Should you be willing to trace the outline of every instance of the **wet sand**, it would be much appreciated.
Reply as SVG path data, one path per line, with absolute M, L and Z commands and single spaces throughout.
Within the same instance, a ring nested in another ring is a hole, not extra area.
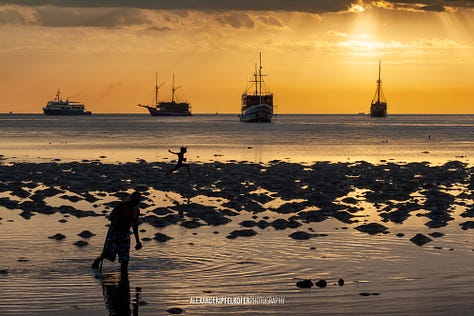
M 173 164 L 140 160 L 134 163 L 109 164 L 98 161 L 27 163 L 4 161 L 0 168 L 2 179 L 0 183 L 0 250 L 6 255 L 0 260 L 1 284 L 0 314 L 105 314 L 112 308 L 137 310 L 142 315 L 168 314 L 169 308 L 182 308 L 185 315 L 260 314 L 364 314 L 381 315 L 417 314 L 424 315 L 467 314 L 474 306 L 473 269 L 474 212 L 472 166 L 456 161 L 431 166 L 428 162 L 408 163 L 383 162 L 372 164 L 364 161 L 347 163 L 320 162 L 303 164 L 274 161 L 264 164 L 233 161 L 196 164 L 191 167 L 192 179 L 183 171 L 164 177 Z M 104 267 L 105 280 L 98 280 L 89 266 L 102 249 L 107 221 L 104 217 L 116 203 L 135 188 L 146 196 L 141 204 L 143 250 L 130 252 L 132 257 L 128 279 L 120 277 L 118 264 L 106 262 Z M 285 305 L 228 305 L 190 304 L 190 297 L 243 296 L 285 297 Z M 306 279 L 328 281 L 325 288 L 300 289 L 295 283 Z M 342 278 L 345 282 L 342 287 L 336 283 Z

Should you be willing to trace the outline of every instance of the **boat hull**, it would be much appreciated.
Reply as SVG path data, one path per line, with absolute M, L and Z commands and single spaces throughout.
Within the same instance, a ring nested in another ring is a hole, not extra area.
M 71 116 L 91 115 L 93 114 L 89 111 L 74 111 L 62 109 L 58 110 L 54 110 L 44 109 L 43 111 L 45 115 L 52 115 Z
M 240 117 L 240 121 L 245 122 L 258 122 L 269 123 L 272 121 L 273 113 L 273 108 L 271 105 L 267 104 L 260 104 L 258 105 L 254 105 L 249 107 L 245 110 L 241 112 Z
M 371 103 L 370 113 L 370 117 L 386 117 L 387 115 L 387 103 L 385 102 L 374 102 L 376 103 Z
M 151 116 L 192 116 L 192 113 L 188 111 L 182 112 L 181 112 L 161 111 L 157 109 L 151 107 L 147 107 Z

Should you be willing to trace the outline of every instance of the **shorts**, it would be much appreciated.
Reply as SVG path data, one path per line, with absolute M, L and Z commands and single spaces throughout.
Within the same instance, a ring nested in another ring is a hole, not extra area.
M 125 233 L 117 231 L 111 230 L 106 240 L 103 253 L 103 257 L 111 261 L 115 261 L 117 254 L 119 258 L 119 262 L 129 262 L 130 242 L 130 232 Z

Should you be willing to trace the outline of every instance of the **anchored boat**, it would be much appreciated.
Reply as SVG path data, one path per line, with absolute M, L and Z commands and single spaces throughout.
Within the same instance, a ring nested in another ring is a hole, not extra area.
M 85 110 L 85 106 L 82 102 L 70 101 L 69 99 L 63 100 L 62 99 L 60 90 L 58 89 L 55 99 L 48 101 L 47 105 L 43 109 L 44 115 L 91 115 L 91 112 Z
M 164 85 L 164 82 L 158 85 L 157 75 L 156 74 L 155 87 L 155 105 L 146 105 L 138 104 L 138 106 L 148 109 L 151 116 L 192 116 L 190 109 L 190 104 L 186 102 L 176 102 L 174 98 L 175 96 L 175 91 L 181 87 L 175 87 L 174 82 L 174 76 L 173 74 L 172 89 L 172 97 L 171 101 L 158 101 L 158 91 L 160 87 Z
M 370 112 L 370 116 L 373 117 L 386 117 L 387 115 L 387 104 L 382 90 L 381 83 L 381 63 L 379 60 L 379 76 L 377 82 L 377 86 L 376 90 L 375 95 L 371 103 Z
M 263 76 L 265 76 L 262 72 L 262 63 L 261 52 L 259 55 L 259 66 L 255 65 L 254 80 L 250 81 L 253 84 L 242 94 L 241 101 L 241 108 L 240 121 L 245 122 L 271 122 L 273 115 L 273 93 L 263 90 Z M 254 89 L 253 94 L 249 91 Z

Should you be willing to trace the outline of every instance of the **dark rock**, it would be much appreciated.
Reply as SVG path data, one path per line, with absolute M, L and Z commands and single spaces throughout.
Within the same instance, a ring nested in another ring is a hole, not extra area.
M 275 228 L 277 230 L 283 230 L 289 227 L 289 222 L 287 220 L 283 219 L 277 219 L 271 223 L 271 226 Z
M 344 211 L 338 211 L 332 216 L 342 222 L 347 223 L 349 224 L 353 222 L 352 219 L 354 216 L 348 212 Z
M 152 240 L 152 238 L 148 237 L 144 237 L 140 239 L 143 240 L 141 241 L 148 242 Z
M 66 236 L 60 233 L 58 233 L 54 235 L 47 238 L 58 240 L 62 240 L 66 238 Z
M 303 211 L 298 213 L 299 218 L 304 221 L 308 223 L 313 222 L 321 222 L 327 219 L 329 217 L 322 211 Z
M 320 288 L 325 288 L 327 286 L 327 282 L 324 280 L 320 280 L 314 284 Z
M 290 220 L 288 224 L 288 227 L 291 228 L 297 228 L 301 226 L 302 226 L 302 224 L 294 220 Z
M 419 246 L 421 246 L 427 243 L 432 241 L 432 239 L 420 233 L 417 234 L 409 240 Z
M 369 224 L 361 225 L 355 228 L 357 230 L 373 235 L 386 231 L 388 228 L 380 224 L 376 223 L 371 223 Z
M 154 238 L 153 239 L 158 241 L 161 242 L 165 242 L 171 239 L 173 239 L 172 237 L 165 235 L 167 234 L 160 233 L 156 233 Z
M 259 229 L 264 229 L 270 225 L 269 223 L 264 220 L 259 220 L 261 221 L 257 222 L 257 227 L 261 228 Z
M 163 207 L 159 207 L 151 211 L 153 213 L 157 215 L 166 215 L 172 213 L 172 212 L 169 208 Z
M 461 214 L 462 217 L 474 217 L 474 208 L 471 209 L 466 211 Z
M 344 283 L 345 283 L 343 279 L 341 278 L 340 280 L 339 278 L 338 285 L 342 287 L 343 285 L 344 287 Z
M 80 233 L 77 235 L 83 238 L 86 238 L 87 239 L 92 237 L 96 235 L 96 234 L 93 233 L 88 230 L 85 230 Z
M 472 229 L 474 229 L 474 221 L 468 221 L 466 222 L 460 224 L 460 225 L 463 230 Z
M 229 209 L 225 209 L 221 211 L 222 214 L 228 216 L 236 216 L 240 213 L 231 210 Z
M 296 213 L 306 208 L 306 202 L 301 202 L 303 203 L 297 202 L 299 203 L 286 203 L 282 205 L 276 209 L 272 209 L 272 211 L 283 214 Z
M 403 237 L 406 235 L 403 233 L 397 233 L 396 236 L 399 237 Z
M 71 201 L 71 202 L 75 202 L 74 203 L 79 201 L 82 200 L 80 197 L 73 195 L 75 196 L 71 195 L 63 195 L 61 196 L 60 197 L 60 198 Z
M 308 289 L 312 287 L 314 285 L 312 281 L 309 279 L 304 279 L 306 280 L 298 281 L 296 284 L 297 287 L 300 288 L 308 288 Z
M 203 225 L 199 222 L 197 221 L 192 220 L 194 221 L 183 221 L 181 224 L 181 226 L 191 229 L 197 228 Z
M 19 214 L 19 215 L 23 217 L 25 219 L 30 219 L 31 217 L 32 216 L 36 214 L 32 213 L 30 212 L 32 211 L 24 211 Z
M 234 239 L 238 237 L 250 237 L 256 235 L 257 233 L 255 230 L 251 229 L 245 229 L 241 230 L 235 230 L 230 233 L 225 237 L 229 239 Z
M 241 222 L 240 221 L 239 225 L 244 227 L 251 228 L 256 226 L 258 224 L 254 221 L 250 220 L 246 220 Z
M 316 234 L 310 234 L 306 232 L 302 231 L 298 231 L 289 235 L 289 237 L 290 237 L 297 240 L 307 240 L 311 238 L 313 238 L 317 236 Z
M 10 272 L 8 270 L 4 269 L 0 269 L 0 275 L 6 275 Z
M 434 233 L 430 233 L 429 235 L 434 238 L 437 238 L 442 237 L 446 234 L 439 232 L 432 232 Z
M 83 247 L 88 245 L 88 242 L 80 240 L 77 241 L 73 244 L 78 247 Z
M 168 313 L 173 314 L 181 314 L 185 311 L 183 309 L 179 308 L 171 308 L 167 310 Z
M 223 215 L 220 211 L 218 211 L 213 207 L 206 206 L 198 204 L 192 203 L 187 209 L 187 216 L 193 218 L 198 218 L 210 225 L 214 225 L 214 226 L 226 224 L 230 222 L 231 220 Z
M 24 199 L 25 198 L 26 198 L 31 195 L 30 194 L 29 192 L 20 187 L 17 187 L 12 190 L 11 194 L 19 197 Z

